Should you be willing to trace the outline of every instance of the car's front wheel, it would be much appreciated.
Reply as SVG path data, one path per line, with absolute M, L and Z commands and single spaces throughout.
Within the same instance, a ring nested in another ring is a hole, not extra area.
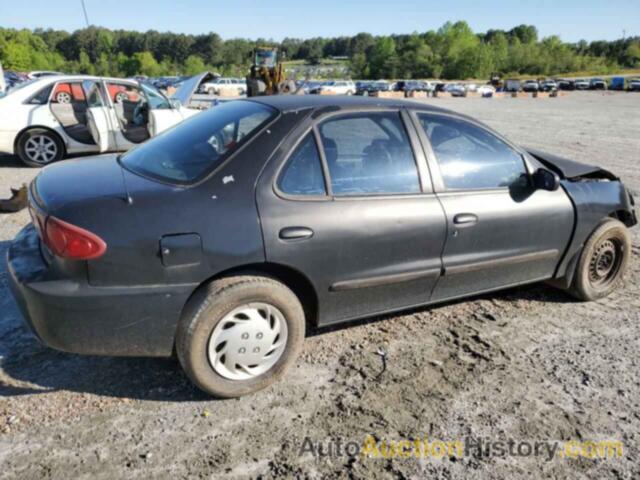
M 194 295 L 187 306 L 177 332 L 176 351 L 185 372 L 196 385 L 209 394 L 224 398 L 238 397 L 263 389 L 278 380 L 294 362 L 301 348 L 305 333 L 305 318 L 302 306 L 294 293 L 282 283 L 267 277 L 242 275 L 216 280 Z
M 55 134 L 47 130 L 39 128 L 34 128 L 23 133 L 19 138 L 17 144 L 17 153 L 21 160 L 27 165 L 31 167 L 41 167 L 64 158 L 64 145 L 60 138 Z
M 607 219 L 598 226 L 587 240 L 580 256 L 569 292 L 578 299 L 586 301 L 595 300 L 607 296 L 619 286 L 629 263 L 632 243 L 628 229 L 623 223 L 614 219 Z

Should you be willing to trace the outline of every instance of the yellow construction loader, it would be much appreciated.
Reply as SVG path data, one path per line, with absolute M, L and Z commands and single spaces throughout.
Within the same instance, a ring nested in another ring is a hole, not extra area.
M 294 81 L 285 79 L 283 65 L 279 60 L 279 54 L 277 48 L 265 47 L 260 47 L 253 50 L 253 63 L 250 68 L 250 72 L 246 79 L 247 83 L 247 97 L 266 95 L 287 94 L 295 94 L 297 89 L 296 85 Z

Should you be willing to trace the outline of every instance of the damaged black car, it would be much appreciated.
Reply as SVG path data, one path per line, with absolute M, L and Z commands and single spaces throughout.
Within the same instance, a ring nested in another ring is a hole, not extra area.
M 632 252 L 628 228 L 637 224 L 632 195 L 612 172 L 531 149 L 521 148 L 472 118 L 423 104 L 403 101 L 329 96 L 277 96 L 229 102 L 194 117 L 124 154 L 67 161 L 45 168 L 29 186 L 29 208 L 33 222 L 19 234 L 7 252 L 11 286 L 29 327 L 45 345 L 68 352 L 103 355 L 170 356 L 174 351 L 187 374 L 204 392 L 230 398 L 260 390 L 278 379 L 294 363 L 308 329 L 545 280 L 585 302 L 603 297 L 619 287 Z

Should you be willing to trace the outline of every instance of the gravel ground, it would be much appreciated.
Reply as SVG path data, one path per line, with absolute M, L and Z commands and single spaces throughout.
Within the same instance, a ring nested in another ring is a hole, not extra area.
M 190 384 L 174 360 L 83 357 L 56 352 L 39 345 L 21 324 L 20 316 L 8 291 L 4 257 L 8 242 L 29 219 L 25 213 L 0 217 L 0 451 L 0 478 L 244 478 L 248 477 L 435 478 L 640 478 L 640 383 L 638 353 L 640 346 L 640 234 L 633 230 L 633 258 L 625 287 L 606 299 L 582 304 L 547 286 L 536 285 L 324 331 L 312 332 L 297 365 L 280 384 L 258 394 L 235 400 L 211 401 Z M 554 99 L 430 99 L 426 101 L 478 117 L 517 142 L 604 166 L 622 176 L 635 195 L 640 198 L 640 95 L 587 92 Z M 451 441 L 473 437 L 517 441 L 620 440 L 625 446 L 621 459 L 502 457 L 446 455 L 442 458 L 370 458 L 358 455 L 317 455 L 301 450 L 305 437 L 327 449 L 331 440 L 362 443 L 368 433 L 382 441 L 423 439 Z M 21 167 L 14 158 L 0 158 L 0 197 L 8 193 L 8 187 L 31 180 L 37 171 Z M 386 371 L 379 352 L 379 348 L 386 352 Z

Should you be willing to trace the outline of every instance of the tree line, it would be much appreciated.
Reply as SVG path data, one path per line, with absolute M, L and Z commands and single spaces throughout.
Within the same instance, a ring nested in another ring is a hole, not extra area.
M 486 78 L 494 72 L 505 74 L 550 75 L 586 70 L 602 73 L 640 67 L 640 36 L 616 40 L 570 43 L 562 42 L 557 35 L 540 39 L 536 27 L 522 24 L 510 30 L 490 30 L 485 33 L 474 33 L 466 21 L 448 22 L 438 29 L 422 33 L 382 36 L 360 33 L 354 36 L 303 39 L 285 38 L 281 42 L 265 39 L 223 39 L 216 33 L 192 35 L 152 31 L 143 32 L 107 29 L 93 26 L 72 32 L 48 29 L 24 30 L 0 28 L 0 59 L 5 69 L 18 71 L 47 70 L 110 76 L 131 76 L 140 74 L 150 76 L 193 74 L 207 70 L 230 76 L 244 76 L 251 61 L 251 51 L 258 46 L 277 46 L 286 60 L 300 60 L 314 66 L 331 57 L 348 60 L 346 75 L 356 79 L 399 78 L 438 78 L 449 79 Z

